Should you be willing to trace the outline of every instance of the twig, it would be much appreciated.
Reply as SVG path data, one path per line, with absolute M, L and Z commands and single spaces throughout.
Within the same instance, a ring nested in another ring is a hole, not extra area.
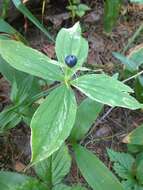
M 105 120 L 106 117 L 111 113 L 114 108 L 113 106 L 112 108 L 111 108 L 98 120 L 94 126 L 94 127 L 91 128 L 91 129 L 83 139 L 82 138 L 81 145 L 87 137 L 92 133 L 96 126 L 97 126 L 104 120 Z
M 125 53 L 128 49 L 130 46 L 135 40 L 139 35 L 143 29 L 143 22 L 135 32 L 133 36 L 129 39 L 127 44 L 124 48 L 123 53 Z

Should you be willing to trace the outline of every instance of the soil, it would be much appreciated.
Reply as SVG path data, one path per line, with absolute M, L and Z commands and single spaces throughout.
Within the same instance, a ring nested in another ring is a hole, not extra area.
M 125 46 L 132 35 L 142 22 L 143 18 L 143 12 L 141 7 L 136 7 L 128 4 L 122 7 L 122 11 L 118 22 L 111 35 L 105 34 L 103 30 L 103 1 L 99 0 L 93 1 L 89 0 L 85 2 L 92 8 L 90 12 L 80 19 L 83 30 L 83 34 L 88 40 L 90 45 L 89 56 L 86 66 L 93 68 L 102 68 L 107 73 L 112 74 L 121 70 L 122 70 L 122 66 L 113 58 L 112 53 L 114 51 L 123 52 Z M 126 109 L 116 108 L 108 113 L 110 108 L 107 105 L 104 110 L 92 127 L 92 130 L 81 143 L 97 155 L 110 169 L 110 163 L 106 151 L 106 147 L 112 148 L 119 151 L 126 150 L 126 145 L 122 144 L 122 139 L 133 129 L 143 122 L 142 116 L 142 112 L 138 111 L 130 111 Z M 13 129 L 7 134 L 0 137 L 0 170 L 22 171 L 29 161 L 30 159 L 30 144 L 29 146 L 30 128 L 21 123 L 17 128 Z M 24 34 L 30 43 L 31 46 L 43 52 L 52 58 L 55 56 L 54 45 L 37 29 L 28 21 L 23 18 L 24 17 L 18 18 L 12 24 Z M 64 26 L 67 27 L 72 25 L 72 22 L 65 8 L 61 7 L 61 1 L 58 1 L 57 4 L 51 3 L 48 4 L 43 18 L 44 23 L 48 28 L 50 33 L 52 33 L 55 37 L 59 29 Z M 3 110 L 5 106 L 9 104 L 9 95 L 10 87 L 1 75 L 0 82 L 0 109 Z M 68 181 L 73 182 L 84 182 L 74 163 L 69 178 L 68 176 Z M 133 47 L 137 44 L 141 43 L 143 39 L 143 35 L 141 34 L 132 46 Z M 41 20 L 41 8 L 34 9 L 37 16 Z

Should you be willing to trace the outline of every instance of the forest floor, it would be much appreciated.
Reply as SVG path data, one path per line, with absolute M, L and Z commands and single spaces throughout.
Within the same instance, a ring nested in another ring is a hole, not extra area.
M 112 55 L 112 51 L 123 52 L 124 48 L 128 41 L 143 21 L 143 11 L 142 7 L 124 6 L 117 24 L 114 28 L 112 34 L 110 35 L 105 34 L 103 30 L 103 2 L 99 0 L 95 1 L 87 1 L 92 10 L 80 19 L 83 30 L 83 34 L 88 40 L 90 47 L 87 66 L 91 68 L 102 68 L 107 73 L 111 74 L 122 71 L 122 65 L 115 60 Z M 126 145 L 123 144 L 122 140 L 129 132 L 143 122 L 142 112 L 136 111 L 132 111 L 125 109 L 115 108 L 111 111 L 109 106 L 105 106 L 104 110 L 92 127 L 92 131 L 85 138 L 82 143 L 91 150 L 96 153 L 105 164 L 110 168 L 110 163 L 106 151 L 106 147 L 112 148 L 119 151 L 126 150 Z M 25 166 L 30 160 L 30 146 L 29 142 L 30 138 L 30 129 L 22 123 L 14 129 L 4 136 L 0 136 L 0 170 L 22 171 Z M 55 58 L 54 44 L 51 44 L 43 34 L 31 24 L 22 17 L 11 23 L 19 30 L 23 31 L 31 46 L 43 52 L 52 58 Z M 50 32 L 56 36 L 58 30 L 62 27 L 68 27 L 72 25 L 72 23 L 66 10 L 59 4 L 54 5 L 49 4 L 46 9 L 45 14 L 43 18 L 44 24 L 48 26 Z M 0 108 L 2 111 L 4 107 L 9 104 L 9 96 L 10 86 L 1 75 L 0 82 Z M 79 176 L 79 173 L 73 163 L 72 171 L 69 177 L 71 182 L 82 180 Z M 132 47 L 143 42 L 143 35 L 140 35 Z M 38 17 L 41 13 L 37 8 L 36 12 Z M 24 23 L 28 24 L 24 31 Z

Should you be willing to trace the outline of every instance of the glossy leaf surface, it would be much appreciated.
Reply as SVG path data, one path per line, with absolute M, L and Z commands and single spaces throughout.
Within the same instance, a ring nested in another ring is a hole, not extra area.
M 93 154 L 85 148 L 84 148 L 79 145 L 75 145 L 74 148 L 76 160 L 78 166 L 83 176 L 91 187 L 92 187 L 93 190 L 109 190 L 114 189 L 119 190 L 123 190 L 123 188 L 119 181 L 118 180 L 103 163 Z
M 101 112 L 104 105 L 95 101 L 92 100 L 88 98 L 86 98 L 86 99 L 82 101 L 77 110 L 77 114 L 75 123 L 71 133 L 70 138 L 72 141 L 76 141 L 81 140 L 84 136 L 89 130 L 91 126 L 97 118 L 100 112 Z
M 4 60 L 16 69 L 41 78 L 54 81 L 57 80 L 61 80 L 62 78 L 62 74 L 59 66 L 52 64 L 53 62 L 53 60 L 52 60 L 40 52 L 36 50 L 26 46 L 20 42 L 15 41 L 11 40 L 0 40 L 0 53 Z
M 73 27 L 66 29 L 67 28 L 62 28 L 59 32 L 56 39 L 56 54 L 59 62 L 64 63 L 65 63 L 65 58 L 69 55 L 73 55 L 77 57 L 78 63 L 77 61 L 77 66 L 81 66 L 85 61 L 87 57 L 88 53 L 88 44 L 86 40 L 81 36 L 81 29 L 79 23 L 76 23 Z
M 72 85 L 82 92 L 90 98 L 98 102 L 109 105 L 110 106 L 118 106 L 127 108 L 132 109 L 137 109 L 141 107 L 140 103 L 134 98 L 128 94 L 130 93 L 128 92 L 133 92 L 133 90 L 128 86 L 117 80 L 116 79 L 104 74 L 91 74 L 89 75 L 85 75 L 80 77 L 73 81 L 72 80 Z
M 32 142 L 32 162 L 38 162 L 43 160 L 47 158 L 53 154 L 63 143 L 69 135 L 72 128 L 74 124 L 76 115 L 76 109 L 77 109 L 75 97 L 73 91 L 65 86 L 60 86 L 51 92 L 50 94 L 40 106 L 35 113 L 32 119 L 31 125 L 32 135 L 31 144 Z
M 34 167 L 37 174 L 44 182 L 48 184 L 49 188 L 51 186 L 53 186 L 53 187 L 61 183 L 64 178 L 68 173 L 70 169 L 71 165 L 71 158 L 68 152 L 68 149 L 66 145 L 62 145 L 59 149 L 59 150 L 55 152 L 52 156 L 35 165 Z

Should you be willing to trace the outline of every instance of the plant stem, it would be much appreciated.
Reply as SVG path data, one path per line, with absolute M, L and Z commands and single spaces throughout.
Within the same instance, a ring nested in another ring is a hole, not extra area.
M 67 0 L 69 1 L 69 4 L 71 8 L 72 19 L 72 23 L 74 23 L 75 15 L 75 11 L 73 7 L 72 1 L 71 0 Z
M 133 79 L 142 74 L 143 74 L 143 71 L 141 71 L 136 74 L 122 81 L 124 83 L 125 83 Z

